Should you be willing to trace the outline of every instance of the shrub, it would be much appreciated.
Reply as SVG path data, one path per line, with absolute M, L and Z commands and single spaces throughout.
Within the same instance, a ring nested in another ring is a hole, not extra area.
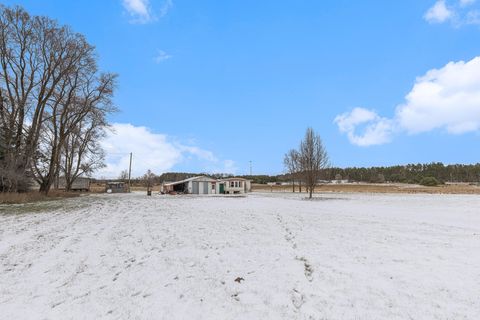
M 420 185 L 427 186 L 438 186 L 440 183 L 436 178 L 432 177 L 425 177 L 420 180 Z

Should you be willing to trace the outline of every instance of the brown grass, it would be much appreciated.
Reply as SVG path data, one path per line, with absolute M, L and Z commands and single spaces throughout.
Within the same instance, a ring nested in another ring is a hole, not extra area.
M 47 196 L 42 193 L 38 192 L 16 193 L 0 193 L 0 204 L 14 204 L 29 203 L 43 201 L 54 200 L 66 198 L 79 197 L 80 193 L 69 192 L 57 191 L 51 191 Z
M 93 193 L 104 193 L 105 191 L 105 184 L 99 183 L 91 183 L 90 186 L 90 192 Z
M 420 193 L 429 194 L 480 194 L 480 187 L 475 185 L 463 184 L 448 184 L 435 187 L 430 187 L 406 184 L 326 184 L 318 186 L 315 190 L 315 192 L 326 192 L 349 193 L 395 193 L 416 194 Z M 273 186 L 254 184 L 252 184 L 252 191 L 269 192 L 292 192 L 292 186 Z M 298 186 L 296 186 L 296 192 L 298 192 Z M 302 191 L 306 192 L 304 187 Z
M 105 191 L 105 184 L 101 183 L 92 183 L 90 186 L 90 192 L 95 193 L 104 193 Z M 131 191 L 147 191 L 147 187 L 146 186 L 136 185 L 132 185 L 131 187 Z M 154 185 L 152 189 L 153 192 L 160 192 L 161 185 Z

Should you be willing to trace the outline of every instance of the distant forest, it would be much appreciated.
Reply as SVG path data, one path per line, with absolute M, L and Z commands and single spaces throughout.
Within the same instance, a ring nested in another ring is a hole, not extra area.
M 442 163 L 432 163 L 428 164 L 415 164 L 401 165 L 386 167 L 373 167 L 365 168 L 361 167 L 343 168 L 337 168 L 333 167 L 321 170 L 321 180 L 347 180 L 353 182 L 361 182 L 376 183 L 393 182 L 417 184 L 424 178 L 433 177 L 437 179 L 440 183 L 451 182 L 457 182 L 476 183 L 480 182 L 480 163 L 469 165 L 456 164 L 450 165 L 445 165 Z M 232 177 L 231 174 L 184 173 L 178 173 L 170 172 L 159 175 L 155 175 L 153 179 L 154 183 L 170 182 L 182 180 L 193 176 L 204 175 L 216 178 Z M 261 184 L 265 184 L 271 182 L 290 182 L 293 178 L 287 174 L 281 174 L 279 175 L 241 175 L 239 176 L 250 180 L 254 183 Z M 140 182 L 143 179 L 133 179 L 131 180 Z
M 424 178 L 433 177 L 442 183 L 449 182 L 480 182 L 480 163 L 469 165 L 456 164 L 448 165 L 441 163 L 431 163 L 427 164 L 413 164 L 392 166 L 388 167 L 352 168 L 331 168 L 324 170 L 324 176 L 326 180 L 334 180 L 339 178 L 356 182 L 369 182 L 374 183 L 391 182 L 410 183 L 414 184 L 418 183 Z

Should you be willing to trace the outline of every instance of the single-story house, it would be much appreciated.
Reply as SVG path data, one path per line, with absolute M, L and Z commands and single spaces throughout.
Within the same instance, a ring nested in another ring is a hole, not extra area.
M 219 180 L 218 183 L 218 193 L 221 194 L 240 194 L 247 193 L 251 191 L 251 185 L 250 181 L 242 178 L 238 178 L 232 177 L 234 178 L 228 178 Z
M 250 181 L 242 178 L 235 178 L 219 179 L 219 180 L 204 176 L 196 176 L 198 177 L 193 177 L 180 181 L 167 183 L 163 184 L 162 192 L 167 193 L 171 193 L 171 192 L 187 194 L 237 194 L 246 193 L 251 191 L 251 186 Z

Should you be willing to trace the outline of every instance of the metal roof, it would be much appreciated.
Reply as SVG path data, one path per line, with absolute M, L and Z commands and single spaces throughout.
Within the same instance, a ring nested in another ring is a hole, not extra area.
M 250 181 L 248 180 L 243 178 L 237 177 L 239 178 L 233 177 L 231 178 L 227 178 L 219 179 L 219 181 L 235 181 L 233 180 L 237 181 L 241 180 L 242 181 Z
M 217 180 L 204 176 L 195 176 L 197 177 L 193 177 L 179 181 L 168 183 L 164 184 L 164 186 L 170 186 L 174 185 L 183 184 L 188 182 L 197 180 L 201 179 L 205 179 L 202 181 L 205 181 L 212 182 Z

